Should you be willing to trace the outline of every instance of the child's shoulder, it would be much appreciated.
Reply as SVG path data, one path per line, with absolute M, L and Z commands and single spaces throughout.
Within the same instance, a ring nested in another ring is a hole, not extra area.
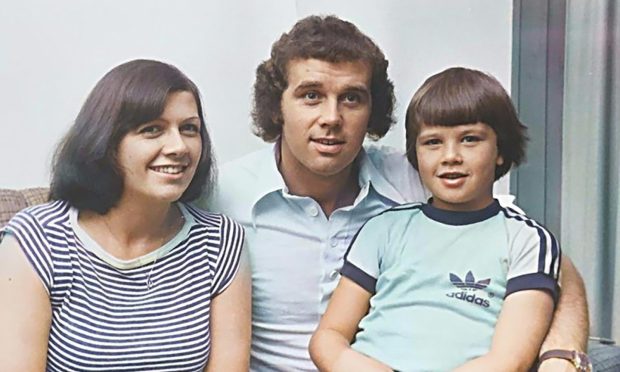
M 425 203 L 419 202 L 414 202 L 410 203 L 406 203 L 395 206 L 389 209 L 382 213 L 391 213 L 395 212 L 402 213 L 417 213 L 421 211 L 422 207 Z
M 424 203 L 417 202 L 413 203 L 408 203 L 397 205 L 386 210 L 371 219 L 377 221 L 388 221 L 401 220 L 407 217 L 412 217 L 416 215 L 422 211 L 422 207 Z

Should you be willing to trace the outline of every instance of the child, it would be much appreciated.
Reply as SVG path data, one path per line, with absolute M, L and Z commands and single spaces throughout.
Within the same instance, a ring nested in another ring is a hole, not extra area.
M 342 277 L 310 345 L 311 358 L 321 370 L 338 371 L 443 371 L 455 369 L 459 371 L 508 371 L 527 370 L 534 362 L 551 320 L 558 289 L 557 282 L 560 264 L 560 248 L 552 234 L 533 220 L 509 208 L 502 207 L 492 196 L 493 183 L 524 158 L 526 135 L 508 95 L 497 80 L 481 72 L 462 68 L 450 68 L 428 79 L 414 95 L 407 111 L 407 157 L 433 195 L 428 204 L 414 203 L 393 208 L 368 221 L 351 244 L 341 271 Z

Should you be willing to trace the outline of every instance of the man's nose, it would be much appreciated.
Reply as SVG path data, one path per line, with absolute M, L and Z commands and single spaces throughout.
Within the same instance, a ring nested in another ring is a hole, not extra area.
M 321 125 L 326 125 L 330 126 L 337 125 L 341 122 L 341 114 L 338 99 L 330 98 L 323 103 L 322 108 L 320 122 Z

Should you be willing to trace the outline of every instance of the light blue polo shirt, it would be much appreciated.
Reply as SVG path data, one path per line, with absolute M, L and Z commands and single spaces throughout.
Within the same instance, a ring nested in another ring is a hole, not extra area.
M 264 149 L 222 166 L 214 195 L 209 202 L 201 201 L 200 205 L 206 209 L 226 214 L 244 226 L 252 270 L 253 293 L 251 371 L 317 371 L 307 351 L 310 338 L 318 323 L 337 284 L 345 253 L 352 239 L 362 225 L 370 218 L 393 206 L 409 201 L 424 201 L 428 197 L 421 184 L 418 174 L 410 165 L 402 152 L 391 148 L 371 146 L 362 151 L 357 158 L 360 191 L 353 205 L 336 209 L 328 220 L 316 200 L 290 194 L 277 168 L 274 147 Z
M 438 209 L 428 204 L 413 204 L 397 206 L 368 221 L 353 241 L 341 273 L 372 293 L 369 312 L 359 324 L 360 330 L 352 347 L 400 371 L 447 371 L 489 351 L 496 322 L 505 297 L 520 290 L 534 289 L 545 290 L 556 298 L 560 259 L 560 250 L 556 240 L 550 232 L 526 216 L 494 201 L 488 208 L 472 212 L 452 212 Z

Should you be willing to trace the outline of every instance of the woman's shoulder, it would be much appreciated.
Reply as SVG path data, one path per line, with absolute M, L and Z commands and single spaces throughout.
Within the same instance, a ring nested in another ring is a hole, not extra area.
M 241 226 L 235 221 L 226 215 L 219 213 L 211 212 L 191 204 L 179 203 L 184 207 L 185 211 L 189 214 L 194 221 L 196 225 L 204 227 L 219 228 L 223 225 L 228 225 Z
M 7 225 L 8 228 L 22 226 L 25 224 L 35 224 L 43 228 L 48 226 L 52 226 L 62 222 L 68 220 L 69 214 L 71 207 L 67 201 L 61 200 L 55 200 L 46 203 L 28 207 L 15 214 L 9 221 Z

